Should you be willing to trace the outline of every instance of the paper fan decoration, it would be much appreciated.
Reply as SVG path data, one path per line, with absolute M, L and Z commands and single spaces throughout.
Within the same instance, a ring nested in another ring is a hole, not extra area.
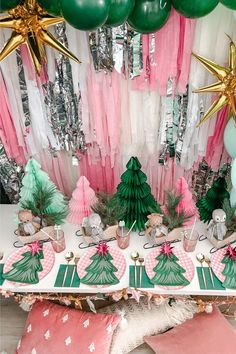
M 82 221 L 84 217 L 86 217 L 91 214 L 91 206 L 95 204 L 97 201 L 96 195 L 94 191 L 90 186 L 89 182 L 85 176 L 81 176 L 78 181 L 76 189 L 72 192 L 72 197 L 69 203 L 69 212 L 68 221 L 73 224 L 80 224 Z
M 182 198 L 179 203 L 176 211 L 179 213 L 183 211 L 186 215 L 187 216 L 191 216 L 188 220 L 184 222 L 184 225 L 192 225 L 194 222 L 195 218 L 199 218 L 199 214 L 195 203 L 193 199 L 193 196 L 190 190 L 187 182 L 184 177 L 181 177 L 177 180 L 176 187 L 177 194 L 182 196 Z
M 155 200 L 151 192 L 150 186 L 146 183 L 147 177 L 141 170 L 141 165 L 137 157 L 131 157 L 126 166 L 127 170 L 122 174 L 121 178 L 121 182 L 118 186 L 116 195 L 119 200 L 121 204 L 125 205 L 126 211 L 124 218 L 125 224 L 129 229 L 136 219 L 135 230 L 141 230 L 145 229 L 145 223 L 148 221 L 147 216 L 152 212 L 161 213 L 160 207 Z

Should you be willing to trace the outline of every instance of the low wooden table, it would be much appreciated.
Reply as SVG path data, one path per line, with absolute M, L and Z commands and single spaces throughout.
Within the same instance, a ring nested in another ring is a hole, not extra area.
M 82 238 L 75 235 L 75 231 L 79 228 L 67 223 L 62 227 L 65 233 L 66 245 L 66 250 L 60 254 L 55 253 L 55 263 L 50 273 L 36 285 L 18 286 L 14 286 L 5 281 L 0 289 L 7 291 L 23 293 L 52 293 L 95 294 L 99 292 L 109 293 L 129 287 L 129 265 L 133 264 L 129 254 L 134 251 L 138 251 L 140 255 L 145 258 L 152 249 L 145 250 L 142 245 L 146 242 L 146 238 L 132 232 L 130 246 L 126 249 L 122 251 L 126 259 L 127 264 L 126 271 L 119 284 L 101 289 L 90 287 L 81 283 L 80 288 L 55 288 L 54 285 L 60 264 L 66 263 L 64 258 L 66 251 L 72 251 L 80 256 L 88 249 L 82 250 L 78 248 L 78 244 L 82 242 Z M 4 263 L 9 255 L 15 250 L 13 244 L 17 239 L 14 233 L 17 227 L 17 216 L 18 206 L 14 205 L 0 205 L 0 251 L 4 252 L 4 259 L 0 262 Z M 215 296 L 236 296 L 236 290 L 227 289 L 223 291 L 217 290 L 200 290 L 196 269 L 195 267 L 195 274 L 191 283 L 187 286 L 178 290 L 167 290 L 156 287 L 152 289 L 141 288 L 155 294 L 176 295 L 186 295 Z M 196 254 L 201 252 L 205 255 L 209 255 L 209 252 L 212 246 L 208 240 L 198 242 L 195 252 L 188 254 L 191 258 L 195 266 L 200 266 L 196 259 Z M 200 231 L 204 232 L 204 225 L 199 223 L 198 227 Z M 108 244 L 116 248 L 117 244 L 116 241 L 113 241 Z M 178 242 L 174 246 L 182 248 L 182 242 Z

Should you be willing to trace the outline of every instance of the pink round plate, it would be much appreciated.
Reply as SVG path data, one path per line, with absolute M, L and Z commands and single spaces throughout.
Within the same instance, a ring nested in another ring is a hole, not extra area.
M 221 249 L 214 253 L 211 258 L 211 263 L 212 269 L 215 274 L 219 280 L 223 283 L 225 279 L 225 277 L 222 273 L 222 272 L 224 269 L 225 265 L 222 263 L 221 262 L 226 252 L 226 248 L 222 249 Z
M 191 282 L 194 276 L 194 265 L 190 257 L 183 251 L 179 249 L 175 248 L 174 247 L 173 252 L 179 259 L 179 264 L 187 271 L 183 274 L 188 281 Z M 161 248 L 159 247 L 149 253 L 145 260 L 145 266 L 146 272 L 149 278 L 151 279 L 154 277 L 155 273 L 153 269 L 157 264 L 157 260 L 155 259 L 160 253 Z M 159 287 L 163 289 L 172 290 L 176 290 L 182 288 L 186 286 L 162 286 L 156 285 Z
M 51 270 L 54 264 L 55 260 L 55 255 L 53 250 L 49 247 L 44 245 L 43 248 L 44 257 L 41 261 L 41 262 L 43 269 L 41 272 L 38 272 L 39 281 L 45 277 Z M 24 253 L 31 250 L 29 246 L 26 245 L 21 248 L 18 249 L 9 256 L 6 261 L 3 272 L 4 273 L 8 272 L 12 267 L 12 264 L 18 261 L 23 258 L 22 255 Z M 21 283 L 12 282 L 8 281 L 12 284 L 17 284 L 17 286 L 24 286 L 29 285 L 31 284 Z
M 113 261 L 112 261 L 114 265 L 118 270 L 115 274 L 118 279 L 120 280 L 124 274 L 125 272 L 126 266 L 126 262 L 124 257 L 120 250 L 117 248 L 109 247 L 109 251 L 112 257 L 113 257 Z M 96 247 L 92 247 L 81 257 L 79 262 L 77 266 L 77 270 L 79 278 L 81 279 L 88 273 L 84 270 L 91 264 L 91 260 L 90 258 L 95 254 L 97 250 Z M 103 286 L 98 286 L 101 287 L 107 287 L 112 285 L 105 285 Z M 95 285 L 94 287 L 99 287 Z

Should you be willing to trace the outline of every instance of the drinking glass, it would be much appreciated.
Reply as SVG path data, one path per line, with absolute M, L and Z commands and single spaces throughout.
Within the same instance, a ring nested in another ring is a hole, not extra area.
M 66 246 L 65 243 L 65 239 L 63 230 L 59 229 L 55 229 L 50 235 L 53 239 L 51 242 L 53 248 L 56 253 L 59 253 L 65 250 Z
M 126 249 L 129 245 L 130 241 L 130 234 L 129 229 L 125 228 L 123 228 L 123 236 L 122 233 L 122 229 L 118 227 L 116 232 L 116 236 L 118 245 L 118 247 L 122 249 Z
M 187 229 L 185 231 L 184 229 L 183 247 L 186 253 L 187 252 L 194 252 L 196 247 L 197 242 L 199 237 L 197 230 Z

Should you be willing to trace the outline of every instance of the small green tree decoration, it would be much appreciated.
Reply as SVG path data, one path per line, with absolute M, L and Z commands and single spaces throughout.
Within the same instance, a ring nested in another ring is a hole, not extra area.
M 42 271 L 43 269 L 41 261 L 44 257 L 42 248 L 41 247 L 39 241 L 36 241 L 28 246 L 32 249 L 22 254 L 23 258 L 16 262 L 12 264 L 12 269 L 8 272 L 3 274 L 3 278 L 11 281 L 23 283 L 36 284 L 39 282 L 38 273 Z
M 205 196 L 206 197 L 201 198 L 196 204 L 199 211 L 200 216 L 200 220 L 204 221 L 205 222 L 209 222 L 212 218 L 212 212 L 216 209 L 222 209 L 222 207 L 224 199 L 229 199 L 230 196 L 228 191 L 227 190 L 227 185 L 226 181 L 224 177 L 220 177 L 216 180 L 215 180 L 212 186 L 207 192 Z
M 226 198 L 223 202 L 222 209 L 225 211 L 226 215 L 226 222 L 225 224 L 228 230 L 228 233 L 233 234 L 231 233 L 236 232 L 236 216 L 235 214 L 236 210 L 236 206 L 231 206 L 230 201 L 230 200 Z
M 120 202 L 118 198 L 116 196 L 107 194 L 108 193 L 101 192 L 97 194 L 98 201 L 91 208 L 92 210 L 100 216 L 104 227 L 109 226 L 111 226 L 117 224 L 117 221 L 122 220 L 124 219 L 126 210 L 126 206 Z
M 185 286 L 189 284 L 189 281 L 182 275 L 187 271 L 178 264 L 178 257 L 176 257 L 172 251 L 173 247 L 171 247 L 169 242 L 166 242 L 162 245 L 160 254 L 155 259 L 159 262 L 152 270 L 156 273 L 150 281 L 154 284 L 164 286 Z
M 56 187 L 45 172 L 41 170 L 41 166 L 36 160 L 30 159 L 27 164 L 25 170 L 25 175 L 22 181 L 22 187 L 20 193 L 20 208 L 25 209 L 31 210 L 34 215 L 39 217 L 42 225 L 44 220 L 47 225 L 62 224 L 67 215 L 68 211 L 68 203 L 62 193 L 58 191 Z
M 146 182 L 147 178 L 145 174 L 141 171 L 141 165 L 137 157 L 131 157 L 126 166 L 127 170 L 122 174 L 121 178 L 121 182 L 118 186 L 116 196 L 122 205 L 123 204 L 126 208 L 126 213 L 124 217 L 125 224 L 127 228 L 130 228 L 136 219 L 136 223 L 134 229 L 139 230 L 145 230 L 145 224 L 147 221 L 147 216 L 152 212 L 161 213 L 161 209 L 155 200 L 151 192 L 151 188 Z
M 222 273 L 225 277 L 225 279 L 223 283 L 224 287 L 231 289 L 236 289 L 236 248 L 231 248 L 233 247 L 229 245 L 223 258 L 221 262 L 222 263 L 225 265 L 224 269 L 222 272 Z
M 174 229 L 182 226 L 191 218 L 192 218 L 193 214 L 186 214 L 185 210 L 183 209 L 179 210 L 178 207 L 180 203 L 182 200 L 182 195 L 176 195 L 174 192 L 168 191 L 166 193 L 165 207 L 164 205 L 163 212 L 164 216 L 163 217 L 163 224 L 168 227 L 169 232 L 170 231 Z
M 100 241 L 98 246 L 96 247 L 97 249 L 96 253 L 90 258 L 92 262 L 89 266 L 85 269 L 87 273 L 81 280 L 81 282 L 90 285 L 114 285 L 120 282 L 114 273 L 119 270 L 114 266 L 112 262 L 113 258 L 109 252 L 107 244 L 103 241 Z

